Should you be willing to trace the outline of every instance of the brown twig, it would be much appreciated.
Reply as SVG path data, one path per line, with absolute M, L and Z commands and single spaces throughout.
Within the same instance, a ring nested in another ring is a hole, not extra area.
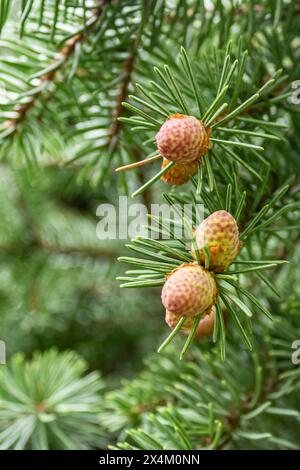
M 226 419 L 227 430 L 222 437 L 217 447 L 218 451 L 224 449 L 227 444 L 231 441 L 231 436 L 233 431 L 239 427 L 241 420 L 245 414 L 249 413 L 252 409 L 251 404 L 253 394 L 249 394 L 247 398 L 244 401 L 241 408 L 241 412 L 239 413 L 235 410 L 231 410 Z M 277 387 L 280 382 L 279 378 L 274 379 L 267 377 L 264 383 L 263 389 L 261 395 L 259 399 L 259 403 L 263 402 L 267 397 L 271 393 L 276 390 Z
M 85 258 L 106 259 L 115 259 L 119 254 L 117 250 L 109 249 L 103 249 L 95 247 L 84 246 L 80 247 L 76 246 L 72 247 L 68 247 L 49 243 L 45 241 L 40 238 L 35 237 L 31 242 L 24 245 L 22 244 L 8 245 L 0 246 L 0 256 L 18 256 L 28 252 L 32 253 L 34 250 L 38 250 L 43 251 L 50 254 L 57 255 L 81 256 Z
M 13 136 L 17 131 L 20 124 L 25 120 L 28 113 L 34 106 L 43 93 L 48 89 L 50 83 L 54 81 L 58 73 L 66 64 L 72 56 L 78 43 L 82 42 L 86 36 L 87 32 L 91 31 L 98 18 L 102 14 L 104 5 L 110 2 L 110 0 L 102 0 L 100 6 L 96 9 L 87 22 L 86 26 L 82 30 L 81 32 L 75 35 L 66 42 L 60 51 L 58 59 L 51 65 L 51 71 L 46 72 L 39 77 L 42 83 L 38 88 L 36 93 L 35 93 L 24 103 L 16 105 L 14 109 L 18 114 L 17 118 L 5 121 L 4 126 L 9 130 L 11 130 L 8 135 Z

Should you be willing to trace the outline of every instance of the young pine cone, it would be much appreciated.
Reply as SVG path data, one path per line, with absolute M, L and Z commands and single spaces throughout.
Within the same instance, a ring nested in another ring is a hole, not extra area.
M 213 274 L 197 264 L 184 264 L 177 268 L 170 273 L 162 290 L 162 302 L 166 310 L 170 311 L 176 315 L 190 317 L 199 314 L 203 315 L 208 310 L 216 303 L 217 293 L 217 286 L 215 282 Z
M 192 116 L 187 116 L 179 114 L 175 114 L 168 119 L 162 126 L 156 136 L 156 143 L 161 156 L 176 163 L 187 163 L 201 158 L 207 151 L 209 147 L 209 134 L 203 123 Z
M 204 245 L 208 247 L 210 254 L 210 269 L 216 272 L 223 272 L 236 257 L 241 247 L 241 244 L 239 240 L 239 230 L 236 221 L 232 215 L 224 210 L 220 210 L 213 213 L 202 222 L 197 228 L 195 232 L 195 244 L 199 251 L 202 262 L 205 263 Z M 192 256 L 196 259 L 194 248 L 192 248 Z
M 160 178 L 167 184 L 174 185 L 178 186 L 184 184 L 189 180 L 190 176 L 194 176 L 198 170 L 198 164 L 196 159 L 194 161 L 186 163 L 176 163 Z M 166 167 L 169 163 L 171 162 L 164 157 L 162 165 L 162 169 Z
M 216 313 L 216 309 L 214 305 L 208 313 L 203 316 L 200 321 L 197 328 L 195 335 L 196 337 L 200 337 L 211 336 L 213 332 Z M 177 315 L 172 312 L 167 310 L 166 313 L 165 320 L 169 327 L 173 330 L 176 326 L 179 320 L 180 320 L 180 316 Z M 180 329 L 185 333 L 183 334 L 189 335 L 194 322 L 194 317 L 188 317 L 184 322 Z

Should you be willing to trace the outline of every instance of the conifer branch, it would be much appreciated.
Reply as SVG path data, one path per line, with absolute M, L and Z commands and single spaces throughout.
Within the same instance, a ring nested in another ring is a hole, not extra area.
M 232 433 L 240 427 L 241 422 L 242 418 L 252 411 L 254 407 L 253 405 L 254 403 L 256 409 L 265 402 L 267 401 L 269 395 L 276 391 L 279 386 L 281 382 L 279 374 L 275 377 L 271 376 L 266 377 L 264 381 L 261 385 L 261 392 L 258 398 L 256 395 L 256 390 L 249 394 L 246 398 L 242 403 L 240 408 L 241 412 L 240 413 L 235 410 L 231 410 L 229 414 L 224 419 L 224 429 L 226 429 L 221 438 L 217 447 L 218 450 L 222 450 L 229 444 L 232 439 Z M 207 438 L 207 442 L 209 442 L 209 438 Z

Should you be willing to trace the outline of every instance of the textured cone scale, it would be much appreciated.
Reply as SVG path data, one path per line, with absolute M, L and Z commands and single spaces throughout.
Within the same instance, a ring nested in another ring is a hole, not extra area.
M 175 163 L 175 165 L 162 176 L 162 179 L 166 184 L 181 185 L 185 183 L 189 180 L 190 176 L 194 176 L 197 172 L 198 168 L 198 164 L 196 160 L 188 163 Z M 171 162 L 164 157 L 162 165 L 162 169 L 166 167 L 169 163 Z
M 208 313 L 204 315 L 202 319 L 200 321 L 196 331 L 195 336 L 200 338 L 203 337 L 210 336 L 213 334 L 214 326 L 216 315 L 216 310 L 215 306 L 213 306 Z M 190 329 L 183 332 L 187 335 L 189 335 L 190 331 Z
M 201 319 L 197 328 L 195 335 L 197 337 L 201 337 L 208 336 L 212 335 L 214 327 L 216 312 L 215 306 L 213 306 Z M 169 327 L 173 330 L 176 326 L 181 317 L 172 312 L 167 310 L 166 313 L 165 320 Z M 194 323 L 194 317 L 188 317 L 182 325 L 181 330 L 188 336 Z
M 203 249 L 204 245 L 208 247 L 210 254 L 210 268 L 216 272 L 223 272 L 235 258 L 240 250 L 241 244 L 239 240 L 239 230 L 236 222 L 233 216 L 224 210 L 220 210 L 213 213 L 202 222 L 197 228 L 195 234 L 195 239 L 203 264 L 205 261 L 205 257 Z M 193 248 L 192 253 L 196 260 L 196 257 Z
M 169 327 L 173 330 L 176 326 L 182 315 L 174 313 L 174 312 L 167 310 L 166 309 L 165 320 L 166 322 Z M 184 332 L 188 331 L 192 328 L 194 320 L 194 317 L 187 317 L 181 327 L 181 331 L 185 331 Z
M 209 138 L 208 133 L 203 123 L 192 116 L 188 116 L 176 114 L 163 124 L 156 136 L 156 141 L 158 149 L 161 155 L 170 161 L 181 163 L 191 162 L 192 161 L 201 158 L 206 152 L 209 147 Z
M 199 314 L 203 314 L 215 304 L 217 296 L 217 288 L 213 274 L 196 264 L 185 264 L 171 272 L 162 290 L 162 302 L 165 308 L 177 315 L 190 317 Z

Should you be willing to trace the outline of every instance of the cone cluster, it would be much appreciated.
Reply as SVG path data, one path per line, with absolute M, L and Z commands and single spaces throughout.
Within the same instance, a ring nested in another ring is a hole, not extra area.
M 183 264 L 169 274 L 162 290 L 162 302 L 166 310 L 165 320 L 170 328 L 174 329 L 181 318 L 186 317 L 180 329 L 186 334 L 190 333 L 196 315 L 202 315 L 196 331 L 196 336 L 200 337 L 212 335 L 214 327 L 216 312 L 215 306 L 218 295 L 218 288 L 215 280 L 214 273 L 223 272 L 236 257 L 240 248 L 238 225 L 233 216 L 226 211 L 222 210 L 213 213 L 198 226 L 195 231 L 196 248 L 191 249 L 193 256 L 197 259 L 195 249 L 199 252 L 202 265 L 196 263 Z M 205 269 L 205 246 L 209 249 L 210 258 L 209 269 Z

